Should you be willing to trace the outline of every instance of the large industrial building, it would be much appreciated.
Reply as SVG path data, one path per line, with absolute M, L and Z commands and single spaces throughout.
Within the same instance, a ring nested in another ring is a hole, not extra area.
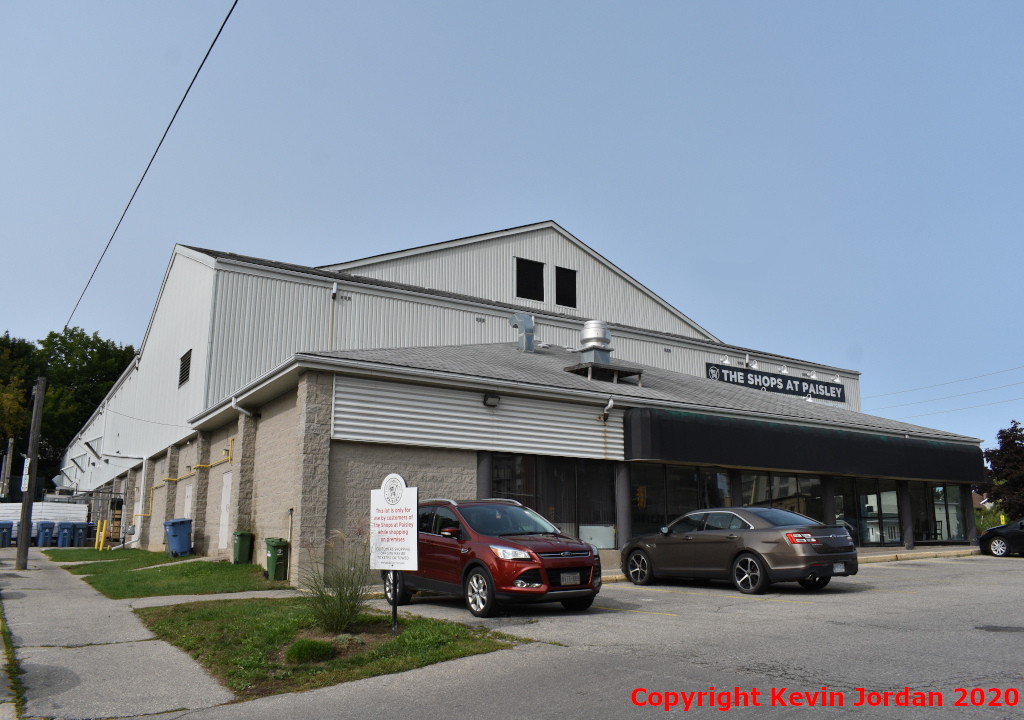
M 159 550 L 166 518 L 191 517 L 197 552 L 229 555 L 234 530 L 292 539 L 291 577 L 305 557 L 318 557 L 342 534 L 349 539 L 367 528 L 370 490 L 392 471 L 419 487 L 420 497 L 510 497 L 534 508 L 566 531 L 610 550 L 692 508 L 722 505 L 775 505 L 848 527 L 860 546 L 976 541 L 969 484 L 982 478 L 982 453 L 977 439 L 862 414 L 858 372 L 726 344 L 556 224 L 546 222 L 333 265 L 308 267 L 180 245 L 175 246 L 139 353 L 65 453 L 62 472 L 80 492 L 95 492 L 99 516 L 121 507 L 111 531 L 121 541 Z

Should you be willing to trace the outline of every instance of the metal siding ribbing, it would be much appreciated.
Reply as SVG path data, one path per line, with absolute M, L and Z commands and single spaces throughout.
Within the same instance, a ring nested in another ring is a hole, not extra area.
M 354 274 L 478 297 L 572 315 L 585 319 L 600 319 L 622 324 L 704 339 L 706 335 L 671 312 L 641 289 L 628 281 L 554 229 L 546 228 L 509 236 L 356 267 L 348 270 Z M 516 256 L 545 263 L 545 301 L 539 302 L 515 297 L 515 260 Z M 577 270 L 577 309 L 560 306 L 554 303 L 555 266 Z
M 623 427 L 621 410 L 612 412 L 607 423 L 600 422 L 600 407 L 503 396 L 497 408 L 484 407 L 481 393 L 365 379 L 336 376 L 332 437 L 338 440 L 525 453 L 571 457 L 623 459 Z
M 84 472 L 69 472 L 83 490 L 94 488 L 113 478 L 138 461 L 127 457 L 133 455 L 149 456 L 191 432 L 185 419 L 202 410 L 214 270 L 182 254 L 175 254 L 153 316 L 153 320 L 135 370 L 126 375 L 104 400 L 101 411 L 81 432 L 81 440 L 99 439 L 91 444 L 99 452 L 115 456 L 98 459 L 89 452 Z M 192 350 L 189 380 L 179 387 L 178 382 L 181 355 Z M 78 457 L 85 448 L 77 441 L 68 454 Z M 64 466 L 72 465 L 65 455 Z
M 321 285 L 240 272 L 221 270 L 218 278 L 209 387 L 206 399 L 207 407 L 225 398 L 245 384 L 270 371 L 297 351 L 329 349 L 331 288 Z

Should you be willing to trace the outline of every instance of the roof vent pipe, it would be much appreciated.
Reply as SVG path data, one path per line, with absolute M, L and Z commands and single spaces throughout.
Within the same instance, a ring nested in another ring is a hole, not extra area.
M 607 322 L 596 320 L 587 320 L 584 325 L 581 335 L 582 347 L 582 362 L 587 363 L 597 363 L 607 365 L 611 363 L 610 353 L 614 349 L 610 347 L 611 337 Z
M 509 324 L 519 331 L 518 342 L 518 350 L 521 352 L 530 353 L 534 353 L 534 321 L 533 317 L 525 313 L 515 313 L 509 320 Z

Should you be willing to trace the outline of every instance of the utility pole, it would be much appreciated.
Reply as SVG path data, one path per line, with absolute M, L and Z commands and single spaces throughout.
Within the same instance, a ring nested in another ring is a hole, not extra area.
M 8 439 L 7 451 L 4 460 L 2 470 L 0 473 L 0 498 L 6 498 L 8 494 L 9 490 L 10 473 L 12 468 L 14 448 L 14 437 Z
M 18 536 L 17 557 L 15 570 L 27 570 L 28 547 L 30 543 L 31 533 L 32 504 L 34 500 L 36 483 L 43 403 L 47 382 L 46 377 L 40 375 L 35 386 L 28 452 L 26 462 L 30 463 L 27 489 L 23 494 L 21 516 Z

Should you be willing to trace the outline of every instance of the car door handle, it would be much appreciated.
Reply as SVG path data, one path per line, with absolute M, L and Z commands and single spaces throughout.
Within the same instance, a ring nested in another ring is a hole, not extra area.
M 737 539 L 739 536 L 735 534 L 731 534 L 727 536 L 727 539 Z
M 693 536 L 685 536 L 684 539 L 685 540 L 689 541 L 693 539 Z
M 465 554 L 469 552 L 469 549 L 467 548 L 462 548 L 461 551 L 462 554 Z

